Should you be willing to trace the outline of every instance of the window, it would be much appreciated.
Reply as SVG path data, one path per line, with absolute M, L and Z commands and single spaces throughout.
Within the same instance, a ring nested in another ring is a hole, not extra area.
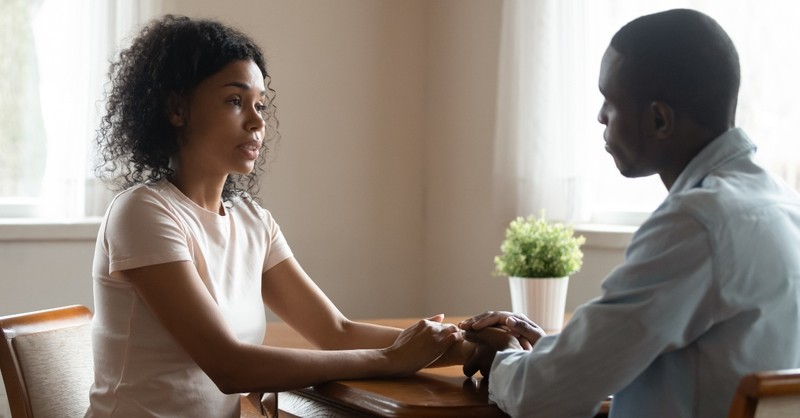
M 108 64 L 119 42 L 133 26 L 158 10 L 157 1 L 113 0 L 84 0 L 74 1 L 44 0 L 3 0 L 0 4 L 0 136 L 0 218 L 17 217 L 75 218 L 102 214 L 108 199 L 104 186 L 94 179 L 92 166 L 93 142 L 101 111 L 101 101 Z
M 10 0 L 0 4 L 0 76 L 0 139 L 0 211 L 0 215 L 13 216 L 27 212 L 41 193 L 44 165 L 41 159 L 35 159 L 36 154 L 42 152 L 45 146 L 40 108 L 36 57 L 34 51 L 34 39 L 30 7 L 25 0 Z M 25 109 L 36 109 L 36 111 L 25 111 Z
M 742 73 L 737 122 L 759 147 L 757 158 L 796 188 L 800 188 L 798 144 L 793 135 L 793 120 L 800 104 L 794 97 L 800 89 L 800 58 L 791 52 L 800 47 L 800 27 L 793 20 L 800 8 L 794 2 L 734 0 L 654 0 L 646 2 L 635 0 L 507 0 L 504 4 L 495 155 L 497 200 L 510 208 L 500 208 L 509 215 L 536 213 L 544 207 L 553 218 L 579 222 L 606 223 L 638 225 L 668 194 L 657 176 L 627 180 L 619 174 L 611 157 L 605 152 L 602 141 L 603 128 L 595 118 L 603 99 L 597 88 L 600 60 L 613 34 L 628 21 L 642 15 L 679 7 L 693 8 L 709 14 L 725 28 L 739 51 Z
M 603 35 L 594 36 L 600 42 L 592 47 L 590 53 L 597 64 L 586 68 L 595 80 L 599 71 L 599 61 L 612 34 L 627 21 L 636 16 L 676 7 L 691 7 L 708 14 L 718 21 L 731 37 L 739 52 L 742 76 L 736 125 L 741 126 L 759 148 L 756 155 L 760 161 L 794 187 L 800 189 L 799 173 L 800 157 L 794 121 L 800 112 L 800 104 L 796 98 L 800 85 L 797 75 L 800 71 L 800 57 L 793 53 L 800 45 L 800 27 L 794 22 L 800 7 L 794 2 L 773 1 L 757 2 L 740 0 L 736 1 L 658 1 L 658 9 L 648 2 L 634 2 L 621 7 L 616 17 L 610 19 L 615 25 L 607 29 Z M 641 179 L 626 179 L 619 174 L 611 158 L 595 143 L 600 152 L 594 167 L 599 174 L 600 184 L 594 197 L 595 206 L 592 211 L 595 220 L 617 222 L 643 220 L 641 214 L 650 212 L 666 197 L 666 192 L 657 175 Z M 601 138 L 603 128 L 598 125 L 590 137 Z M 598 92 L 596 101 L 599 105 L 603 100 Z

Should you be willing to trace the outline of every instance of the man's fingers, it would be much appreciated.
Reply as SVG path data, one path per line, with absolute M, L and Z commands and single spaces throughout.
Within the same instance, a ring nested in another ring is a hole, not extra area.
M 477 330 L 466 330 L 463 337 L 468 341 L 489 347 L 496 351 L 503 350 L 509 348 L 516 348 L 520 345 L 517 342 L 517 338 L 507 331 L 494 327 Z
M 491 312 L 477 319 L 472 325 L 472 329 L 481 329 L 495 326 L 504 324 L 509 315 L 504 312 Z
M 494 348 L 483 345 L 478 345 L 470 358 L 464 362 L 463 371 L 466 376 L 472 376 L 479 370 L 484 377 L 488 377 L 491 370 L 491 366 L 496 352 Z
M 477 330 L 489 327 L 500 325 L 504 323 L 509 314 L 506 312 L 501 312 L 489 311 L 487 312 L 470 318 L 459 323 L 459 327 L 466 330 L 471 329 Z
M 508 317 L 505 322 L 505 326 L 509 329 L 520 334 L 524 336 L 525 335 L 535 331 L 536 325 L 532 323 L 525 322 L 514 317 Z
M 481 337 L 479 332 L 472 330 L 466 330 L 464 333 L 464 339 L 467 341 L 474 343 L 481 343 L 482 341 Z
M 532 322 L 518 317 L 508 317 L 505 324 L 511 334 L 516 336 L 520 345 L 524 350 L 528 351 L 532 350 L 533 346 L 541 337 L 546 336 L 546 334 L 539 326 Z
M 505 326 L 513 333 L 527 340 L 531 343 L 535 343 L 540 338 L 547 335 L 539 326 L 532 322 L 523 320 L 520 318 L 510 317 L 505 320 Z
M 470 377 L 474 375 L 480 368 L 479 360 L 474 356 L 467 360 L 464 364 L 462 369 L 465 376 Z

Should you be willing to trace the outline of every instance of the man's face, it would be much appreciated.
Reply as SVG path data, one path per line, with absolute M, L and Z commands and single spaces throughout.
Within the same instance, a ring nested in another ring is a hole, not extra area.
M 642 129 L 642 123 L 645 109 L 643 104 L 639 104 L 628 91 L 630 85 L 625 82 L 622 70 L 623 56 L 612 47 L 608 47 L 602 59 L 599 80 L 599 90 L 604 97 L 604 101 L 598 115 L 598 121 L 607 127 L 604 132 L 605 148 L 613 157 L 616 165 L 621 174 L 626 177 L 640 177 L 650 175 L 656 172 L 652 150 L 648 137 Z

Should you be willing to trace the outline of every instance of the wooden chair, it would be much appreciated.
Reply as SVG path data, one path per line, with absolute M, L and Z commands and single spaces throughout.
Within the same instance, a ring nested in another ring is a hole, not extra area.
M 60 418 L 83 417 L 89 405 L 89 392 L 94 379 L 90 328 L 92 316 L 91 312 L 86 306 L 76 305 L 40 311 L 0 317 L 0 332 L 4 340 L 0 343 L 0 369 L 6 389 L 12 418 Z M 257 418 L 278 416 L 276 404 L 262 401 L 260 395 L 247 396 L 243 395 L 241 399 L 241 418 Z
M 759 418 L 796 417 L 800 416 L 800 368 L 783 370 L 753 373 L 745 376 L 741 379 L 730 408 L 728 418 Z
M 77 305 L 29 313 L 0 317 L 0 329 L 3 339 L 0 343 L 0 367 L 5 385 L 12 418 L 49 418 L 82 417 L 89 405 L 89 390 L 94 378 L 93 371 L 90 328 L 92 312 L 84 306 Z

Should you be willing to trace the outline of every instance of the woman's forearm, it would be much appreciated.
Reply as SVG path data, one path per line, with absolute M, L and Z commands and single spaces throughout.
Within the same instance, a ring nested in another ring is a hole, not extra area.
M 383 348 L 391 346 L 396 340 L 402 331 L 402 329 L 386 326 L 355 321 L 346 320 L 342 324 L 334 336 L 321 342 L 319 348 L 327 350 L 340 350 L 370 348 Z
M 281 348 L 251 345 L 241 348 L 234 359 L 229 359 L 225 368 L 208 374 L 223 393 L 260 392 L 277 392 L 306 387 L 326 381 L 389 376 L 397 373 L 383 351 L 378 349 L 344 350 L 314 350 Z
M 384 348 L 374 348 L 343 350 L 306 350 L 242 344 L 229 349 L 223 360 L 213 363 L 204 369 L 221 390 L 226 393 L 264 391 L 280 391 L 309 386 L 318 383 L 335 380 L 408 375 L 428 366 L 462 340 L 459 330 L 453 325 L 443 325 L 437 321 L 422 320 L 401 331 L 390 345 Z M 392 329 L 373 328 L 379 335 Z

